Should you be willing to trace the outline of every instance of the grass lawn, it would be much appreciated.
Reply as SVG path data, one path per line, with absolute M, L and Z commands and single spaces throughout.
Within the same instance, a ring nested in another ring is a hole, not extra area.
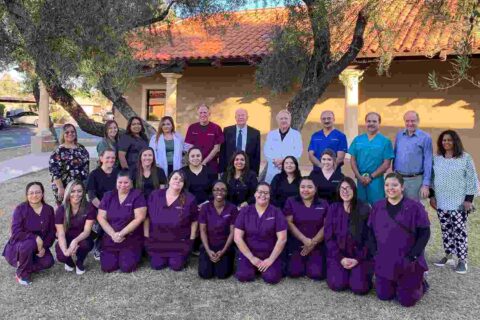
M 432 262 L 442 256 L 440 229 L 436 214 L 431 211 L 432 237 L 428 246 L 427 257 L 430 265 L 429 280 L 432 288 L 416 307 L 408 309 L 400 307 L 396 302 L 380 302 L 373 291 L 366 296 L 356 296 L 348 292 L 335 293 L 329 290 L 324 282 L 317 282 L 306 279 L 285 279 L 276 286 L 268 285 L 259 280 L 252 283 L 242 284 L 234 279 L 205 281 L 196 276 L 197 258 L 192 259 L 188 269 L 182 272 L 162 271 L 152 271 L 145 262 L 137 272 L 130 274 L 105 274 L 100 271 L 99 263 L 89 256 L 86 263 L 87 273 L 82 276 L 64 272 L 63 265 L 58 263 L 51 269 L 33 276 L 33 285 L 25 289 L 14 282 L 14 270 L 1 258 L 0 265 L 0 319 L 209 319 L 423 319 L 477 319 L 480 312 L 480 301 L 478 294 L 480 287 L 480 212 L 473 213 L 469 220 L 469 243 L 470 255 L 469 272 L 465 275 L 456 275 L 450 267 L 440 268 L 433 266 Z M 48 174 L 45 170 L 12 180 L 0 185 L 0 242 L 1 248 L 8 239 L 12 210 L 23 199 L 25 183 L 36 180 L 43 182 L 47 190 L 47 203 L 54 203 L 49 186 Z M 478 200 L 475 205 L 480 208 Z

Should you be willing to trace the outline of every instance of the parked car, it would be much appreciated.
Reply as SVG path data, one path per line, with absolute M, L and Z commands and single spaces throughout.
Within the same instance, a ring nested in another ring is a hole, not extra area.
M 37 113 L 29 111 L 24 111 L 26 112 L 21 112 L 15 115 L 9 117 L 11 122 L 11 124 L 28 124 L 38 126 L 38 121 L 39 117 Z
M 0 117 L 0 130 L 6 128 L 7 126 L 7 122 L 5 118 L 1 116 Z
M 105 122 L 109 120 L 114 120 L 114 113 L 111 111 L 106 111 L 103 116 L 102 120 L 104 121 L 102 122 Z

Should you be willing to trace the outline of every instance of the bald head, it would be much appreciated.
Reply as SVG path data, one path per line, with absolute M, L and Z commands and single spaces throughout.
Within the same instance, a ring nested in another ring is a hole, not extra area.
M 242 128 L 247 124 L 248 118 L 248 114 L 247 110 L 243 109 L 244 108 L 240 108 L 236 110 L 235 115 L 236 125 Z
M 412 110 L 405 112 L 404 117 L 405 127 L 409 134 L 413 134 L 418 127 L 419 121 L 419 116 L 417 112 Z
M 329 130 L 333 129 L 335 121 L 335 117 L 333 111 L 327 110 L 326 110 L 322 112 L 320 118 L 321 122 L 323 125 L 324 129 Z

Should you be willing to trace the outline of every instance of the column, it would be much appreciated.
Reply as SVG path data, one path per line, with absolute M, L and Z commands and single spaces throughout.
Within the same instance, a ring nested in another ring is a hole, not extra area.
M 171 116 L 176 123 L 177 98 L 177 80 L 181 78 L 183 74 L 173 73 L 160 73 L 166 80 L 166 86 L 165 109 L 165 115 Z
M 351 68 L 347 68 L 340 74 L 339 78 L 345 87 L 345 103 L 344 126 L 344 131 L 347 137 L 349 145 L 358 134 L 358 117 L 359 95 L 359 82 L 362 80 L 363 70 L 355 69 Z
M 36 135 L 31 137 L 31 152 L 34 153 L 45 152 L 52 151 L 55 147 L 55 141 L 51 133 L 49 128 L 50 124 L 49 113 L 49 95 L 44 84 L 40 80 L 39 85 L 40 92 L 39 103 L 39 109 L 38 113 L 39 115 L 37 131 Z

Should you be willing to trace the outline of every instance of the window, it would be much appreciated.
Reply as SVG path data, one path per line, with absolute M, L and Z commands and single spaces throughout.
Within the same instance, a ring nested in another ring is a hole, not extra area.
M 165 112 L 165 89 L 147 89 L 147 121 L 158 121 L 164 116 Z

